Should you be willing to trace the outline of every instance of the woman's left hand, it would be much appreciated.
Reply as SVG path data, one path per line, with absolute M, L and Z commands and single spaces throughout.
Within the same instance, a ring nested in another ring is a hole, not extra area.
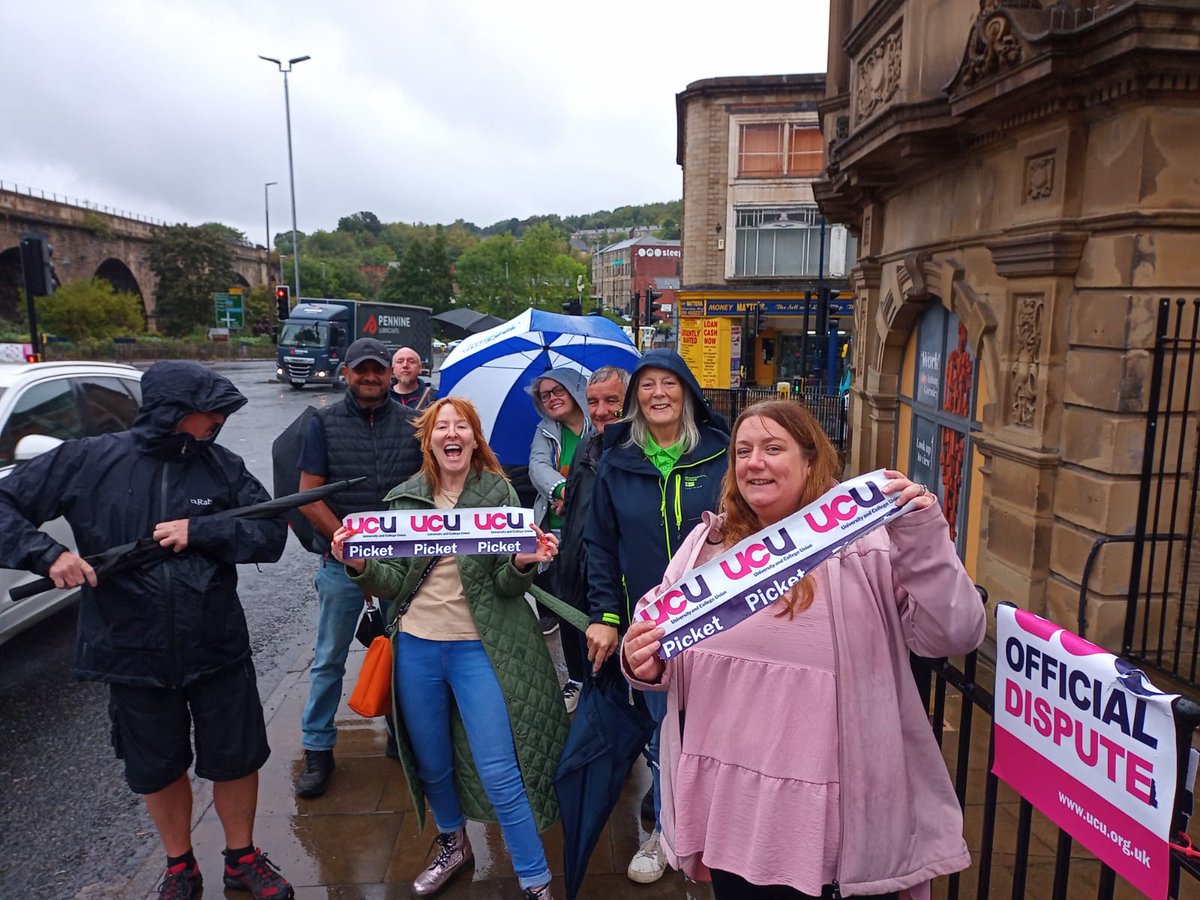
M 883 488 L 884 494 L 890 495 L 895 494 L 895 503 L 902 508 L 911 501 L 916 509 L 924 509 L 932 505 L 936 500 L 936 496 L 923 484 L 913 482 L 900 472 L 895 470 L 885 470 L 884 475 L 891 479 Z
M 537 536 L 537 550 L 532 553 L 519 553 L 514 555 L 513 560 L 515 566 L 519 569 L 526 569 L 537 564 L 548 563 L 558 554 L 558 537 L 552 533 L 545 532 L 536 525 L 531 525 L 533 530 Z

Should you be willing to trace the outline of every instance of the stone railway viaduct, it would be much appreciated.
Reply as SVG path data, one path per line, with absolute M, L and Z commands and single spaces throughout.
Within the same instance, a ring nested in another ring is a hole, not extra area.
M 119 290 L 134 293 L 142 299 L 149 329 L 154 330 L 156 280 L 148 264 L 149 243 L 164 225 L 103 208 L 69 202 L 64 198 L 0 187 L 0 318 L 15 318 L 25 302 L 19 251 L 20 235 L 30 232 L 44 234 L 53 250 L 52 266 L 58 283 L 84 278 L 101 277 Z M 274 270 L 267 250 L 263 247 L 237 244 L 232 247 L 236 284 L 248 288 L 272 283 Z

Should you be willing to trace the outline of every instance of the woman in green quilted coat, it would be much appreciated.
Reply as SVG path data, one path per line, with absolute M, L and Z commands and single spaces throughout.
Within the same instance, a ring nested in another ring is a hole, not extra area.
M 346 561 L 341 544 L 349 534 L 344 527 L 334 535 L 333 552 L 367 593 L 400 601 L 412 595 L 412 604 L 397 621 L 393 712 L 400 755 L 422 828 L 427 800 L 438 828 L 436 858 L 412 883 L 415 896 L 435 894 L 474 857 L 465 832 L 466 818 L 499 822 L 526 900 L 551 900 L 550 873 L 539 834 L 558 818 L 552 780 L 569 726 L 554 667 L 535 615 L 523 597 L 537 564 L 550 561 L 557 552 L 557 539 L 540 531 L 537 553 Z M 416 422 L 425 460 L 420 472 L 385 496 L 393 509 L 432 509 L 519 506 L 517 496 L 484 438 L 478 414 L 469 400 L 451 396 L 434 402 Z

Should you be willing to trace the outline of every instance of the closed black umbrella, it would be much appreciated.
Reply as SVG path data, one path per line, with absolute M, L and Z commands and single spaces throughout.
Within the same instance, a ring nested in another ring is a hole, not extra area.
M 564 838 L 563 862 L 567 900 L 574 900 L 582 884 L 588 862 L 602 831 L 618 800 L 631 768 L 654 731 L 655 722 L 645 709 L 632 701 L 628 684 L 621 674 L 614 656 L 584 684 L 554 781 L 559 804 Z
M 298 492 L 300 475 L 298 464 L 304 437 L 311 419 L 316 414 L 316 407 L 309 406 L 275 438 L 272 445 L 273 479 L 273 492 L 277 497 Z M 314 528 L 297 508 L 283 513 L 290 529 L 308 552 L 317 553 Z
M 171 556 L 176 551 L 163 547 L 150 536 L 118 546 L 84 558 L 95 570 L 98 580 L 118 572 L 140 567 Z M 258 519 L 273 518 L 304 505 L 320 501 L 366 479 L 361 477 L 331 483 L 309 490 L 242 507 L 218 512 L 204 518 L 235 518 Z M 47 577 L 10 589 L 10 600 L 18 601 L 54 588 L 54 581 Z

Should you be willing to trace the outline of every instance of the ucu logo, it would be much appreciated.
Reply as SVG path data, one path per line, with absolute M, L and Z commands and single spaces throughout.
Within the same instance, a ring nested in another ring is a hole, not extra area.
M 679 586 L 668 591 L 638 614 L 641 618 L 660 625 L 671 616 L 681 614 L 690 603 L 706 599 L 711 595 L 703 576 L 699 575 L 693 579 L 683 582 Z
M 461 514 L 428 514 L 420 516 L 414 515 L 410 516 L 410 528 L 415 533 L 433 533 L 447 530 L 458 531 L 461 526 Z
M 524 516 L 519 513 L 500 513 L 480 514 L 476 513 L 474 517 L 476 529 L 481 530 L 518 529 L 524 527 Z
M 350 516 L 345 519 L 346 527 L 356 534 L 397 534 L 398 524 L 396 516 L 358 516 L 357 518 Z
M 806 513 L 804 519 L 814 532 L 823 533 L 830 531 L 841 523 L 853 519 L 858 513 L 860 507 L 870 507 L 885 502 L 886 498 L 877 485 L 872 483 L 866 486 L 866 497 L 858 487 L 850 488 L 846 494 L 839 495 L 819 507 L 818 514 L 823 516 L 824 521 L 819 523 L 814 513 Z
M 795 549 L 795 542 L 785 528 L 780 528 L 778 534 L 770 537 L 764 537 L 761 542 L 755 543 L 735 554 L 732 559 L 723 559 L 719 564 L 722 571 L 729 579 L 737 580 L 754 573 L 754 571 L 768 564 L 773 557 L 780 557 Z

